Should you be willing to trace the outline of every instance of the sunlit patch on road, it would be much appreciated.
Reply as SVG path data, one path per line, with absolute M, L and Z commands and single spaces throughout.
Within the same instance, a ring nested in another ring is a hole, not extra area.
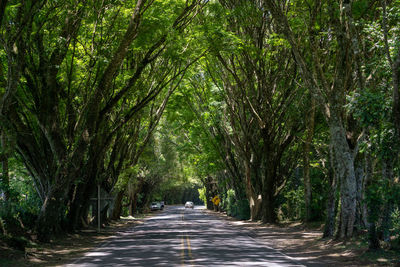
M 196 208 L 188 210 L 178 207 L 171 207 L 168 211 L 164 211 L 147 220 L 142 224 L 122 233 L 107 244 L 87 254 L 82 258 L 67 266 L 187 266 L 302 266 L 280 252 L 264 246 L 246 234 L 235 230 L 224 221 L 203 212 Z

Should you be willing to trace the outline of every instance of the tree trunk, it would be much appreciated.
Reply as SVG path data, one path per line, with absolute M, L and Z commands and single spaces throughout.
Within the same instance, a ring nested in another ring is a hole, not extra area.
M 118 191 L 117 195 L 115 196 L 113 208 L 111 219 L 114 220 L 119 220 L 122 210 L 122 202 L 124 194 L 124 193 L 123 189 L 122 191 Z
M 94 195 L 97 190 L 97 186 L 96 185 L 94 177 L 90 178 L 84 179 L 86 182 L 77 186 L 75 196 L 72 200 L 70 204 L 70 210 L 68 214 L 68 222 L 66 226 L 69 230 L 73 231 L 81 227 L 81 219 L 86 217 L 89 210 L 90 198 Z
M 373 222 L 369 224 L 369 230 L 368 234 L 370 235 L 368 236 L 369 242 L 369 249 L 371 250 L 375 250 L 380 248 L 380 245 L 379 240 L 377 234 L 375 222 Z
M 311 220 L 311 216 L 312 210 L 311 211 L 312 192 L 312 188 L 310 178 L 310 155 L 311 145 L 314 133 L 315 115 L 315 99 L 313 96 L 311 99 L 311 113 L 308 121 L 307 130 L 307 134 L 304 146 L 303 170 L 304 184 L 304 188 L 305 210 L 305 221 L 308 222 Z
M 137 206 L 138 196 L 138 192 L 135 192 L 132 203 L 132 215 L 133 217 L 136 212 L 137 214 Z
M 48 242 L 57 234 L 61 232 L 61 225 L 64 218 L 65 210 L 64 206 L 65 203 L 64 199 L 65 195 L 65 189 L 61 188 L 53 187 L 51 191 L 46 198 L 39 214 L 38 219 L 36 223 L 36 227 L 37 237 L 39 241 L 44 242 Z
M 262 211 L 261 209 L 262 217 L 262 221 L 265 223 L 275 223 L 277 220 L 277 216 L 275 210 L 275 199 L 274 194 L 275 192 L 274 187 L 270 186 L 264 186 L 263 190 L 262 199 Z
M 382 171 L 383 179 L 386 180 L 387 189 L 386 192 L 387 192 L 385 197 L 384 195 L 385 202 L 382 217 L 382 225 L 383 239 L 386 243 L 390 243 L 390 229 L 392 224 L 391 219 L 391 215 L 393 208 L 393 201 L 391 196 L 388 196 L 391 194 L 391 190 L 393 179 L 393 164 L 391 159 L 390 159 L 385 158 L 382 163 L 383 165 Z
M 255 221 L 262 219 L 261 209 L 263 200 L 259 198 L 257 194 L 254 191 L 252 187 L 251 180 L 251 170 L 250 163 L 246 161 L 244 162 L 245 168 L 246 188 L 246 193 L 249 200 L 250 210 L 250 220 Z
M 334 168 L 335 166 L 332 145 L 330 149 L 331 161 L 331 166 L 332 166 L 329 173 L 330 181 L 330 188 L 329 195 L 327 203 L 327 212 L 326 221 L 324 229 L 323 237 L 332 237 L 334 236 L 335 228 L 335 223 L 336 205 L 337 185 L 338 185 L 336 172 L 335 172 Z
M 359 230 L 368 226 L 365 224 L 364 211 L 363 199 L 365 186 L 365 174 L 364 169 L 365 163 L 364 165 L 361 159 L 356 159 L 355 166 L 356 188 L 357 192 L 356 197 L 356 210 L 355 227 L 358 231 Z
M 362 215 L 363 225 L 366 227 L 368 227 L 368 207 L 366 199 L 366 186 L 367 184 L 371 179 L 373 171 L 372 161 L 370 155 L 367 153 L 365 160 L 365 170 L 364 174 L 365 174 L 362 192 L 362 201 L 361 199 L 362 207 Z
M 346 138 L 346 132 L 341 121 L 339 116 L 335 114 L 330 119 L 329 123 L 331 138 L 331 142 L 334 149 L 334 163 L 336 164 L 335 169 L 338 178 L 340 182 L 341 203 L 340 210 L 340 217 L 341 219 L 338 233 L 338 237 L 343 239 L 352 237 L 355 219 L 356 207 L 356 180 L 354 168 L 354 159 Z
M 6 138 L 4 131 L 2 131 L 1 134 L 1 147 L 3 152 L 1 162 L 2 160 L 2 174 L 1 187 L 0 189 L 3 190 L 4 194 L 5 201 L 9 200 L 10 195 L 9 178 L 9 167 L 8 162 L 9 154 L 6 147 L 8 146 Z
M 208 176 L 206 179 L 205 188 L 206 186 L 206 208 L 209 210 L 213 210 L 214 206 L 213 208 L 214 205 L 212 201 L 213 196 L 214 198 L 213 185 L 212 187 L 213 180 L 211 176 Z
M 129 205 L 129 214 L 130 216 L 134 216 L 134 210 L 133 206 L 134 200 L 134 195 L 132 196 L 130 196 Z
M 262 221 L 265 223 L 275 223 L 277 220 L 277 215 L 275 211 L 275 184 L 274 182 L 276 178 L 276 165 L 279 163 L 270 162 L 266 162 L 266 168 L 264 172 L 264 180 L 262 186 Z

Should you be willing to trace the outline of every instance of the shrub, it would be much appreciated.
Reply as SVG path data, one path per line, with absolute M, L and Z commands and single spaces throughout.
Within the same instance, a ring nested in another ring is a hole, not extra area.
M 227 191 L 226 198 L 225 197 L 227 215 L 233 217 L 237 218 L 241 220 L 248 220 L 250 217 L 250 208 L 249 203 L 247 199 L 243 199 L 237 200 L 236 197 L 235 190 L 231 189 Z
M 198 189 L 199 195 L 200 200 L 202 200 L 205 206 L 207 202 L 206 193 L 206 188 L 204 187 L 202 188 L 200 188 Z

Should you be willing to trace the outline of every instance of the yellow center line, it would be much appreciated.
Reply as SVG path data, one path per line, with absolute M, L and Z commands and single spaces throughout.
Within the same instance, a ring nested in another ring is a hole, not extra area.
M 182 249 L 181 252 L 181 262 L 182 266 L 184 266 L 185 258 L 185 246 L 184 237 L 182 234 L 181 243 L 182 248 L 181 246 Z
M 183 267 L 185 264 L 185 243 L 184 236 L 182 233 L 181 242 L 181 263 Z M 184 219 L 184 212 L 183 210 L 181 214 L 182 216 L 182 222 Z
M 190 241 L 190 237 L 189 239 L 187 232 L 186 234 L 186 238 L 188 249 L 188 254 L 190 259 L 192 259 L 192 255 Z
M 188 257 L 189 263 L 190 261 L 190 266 L 193 266 L 191 262 L 193 258 L 192 259 L 192 255 L 190 239 L 187 232 L 186 232 L 182 234 L 181 241 L 182 250 L 181 253 L 181 262 L 183 267 L 185 264 L 185 238 L 186 236 L 187 251 Z M 182 213 L 182 221 L 184 221 L 184 210 Z M 185 224 L 186 226 L 186 223 Z

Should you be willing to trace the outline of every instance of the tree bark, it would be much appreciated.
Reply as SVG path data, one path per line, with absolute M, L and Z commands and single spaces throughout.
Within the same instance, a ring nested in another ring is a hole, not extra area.
M 2 24 L 5 11 L 5 9 L 7 5 L 8 0 L 2 0 L 0 3 L 0 29 L 2 25 Z
M 364 209 L 363 202 L 363 198 L 365 186 L 365 172 L 364 168 L 365 164 L 361 158 L 356 158 L 355 165 L 356 188 L 356 210 L 355 227 L 358 231 L 359 230 L 368 226 L 367 225 L 363 223 L 365 222 L 363 207 Z
M 9 155 L 7 147 L 8 147 L 7 141 L 6 139 L 5 132 L 1 130 L 1 145 L 2 151 L 3 151 L 1 156 L 2 168 L 2 174 L 1 187 L 0 189 L 3 190 L 5 199 L 3 200 L 8 201 L 10 197 L 10 188 L 9 181 L 10 183 L 9 172 L 9 166 L 8 161 Z
M 382 164 L 383 164 L 382 171 L 382 175 L 384 180 L 386 180 L 387 192 L 385 198 L 384 196 L 385 201 L 384 206 L 382 217 L 382 226 L 381 224 L 383 235 L 383 241 L 385 241 L 388 245 L 390 242 L 390 229 L 392 224 L 391 220 L 391 216 L 394 204 L 392 198 L 392 196 L 390 196 L 391 192 L 391 188 L 393 183 L 393 166 L 392 159 L 384 158 Z
M 368 238 L 369 242 L 369 249 L 372 250 L 376 250 L 380 248 L 380 245 L 379 240 L 377 234 L 375 222 L 371 222 L 369 225 L 369 229 L 368 234 L 369 234 Z
M 277 219 L 277 216 L 275 210 L 275 188 L 274 183 L 273 181 L 274 177 L 269 176 L 266 178 L 266 182 L 263 186 L 262 203 L 262 211 L 261 209 L 262 217 L 262 221 L 265 223 L 276 223 Z
M 311 97 L 311 111 L 310 115 L 308 119 L 307 129 L 307 133 L 305 142 L 304 147 L 303 166 L 304 188 L 305 210 L 305 221 L 308 222 L 311 220 L 312 208 L 311 210 L 312 192 L 312 188 L 310 178 L 310 159 L 311 145 L 314 133 L 315 115 L 315 98 Z
M 246 191 L 247 197 L 249 201 L 250 209 L 250 220 L 255 221 L 262 219 L 261 209 L 262 207 L 262 199 L 259 199 L 258 195 L 255 193 L 252 187 L 251 178 L 252 172 L 250 162 L 245 161 L 244 163 L 245 167 Z
M 366 189 L 367 185 L 372 178 L 373 170 L 373 166 L 371 157 L 369 153 L 368 151 L 365 156 L 365 161 L 364 176 L 365 174 L 362 192 L 362 214 L 363 225 L 368 228 L 368 207 L 366 197 Z
M 336 164 L 334 162 L 333 148 L 331 143 L 330 148 L 331 168 L 329 173 L 330 181 L 330 187 L 328 199 L 327 204 L 327 214 L 326 219 L 323 236 L 324 238 L 329 237 L 334 237 L 335 227 L 336 203 L 337 188 L 338 182 L 336 171 L 334 169 Z
M 122 210 L 122 202 L 124 194 L 124 192 L 122 189 L 120 192 L 119 190 L 115 197 L 114 202 L 112 214 L 111 219 L 114 220 L 119 220 Z
M 343 239 L 352 237 L 355 219 L 356 205 L 356 180 L 354 168 L 354 158 L 347 142 L 345 129 L 343 127 L 342 122 L 338 120 L 339 116 L 332 116 L 329 122 L 332 146 L 334 147 L 335 167 L 340 183 L 341 193 L 340 200 L 341 204 L 340 209 L 340 225 L 338 233 L 338 237 Z
M 36 223 L 36 227 L 37 237 L 39 241 L 44 242 L 48 242 L 58 233 L 62 232 L 61 225 L 65 210 L 64 209 L 65 201 L 63 190 L 56 190 L 53 188 L 52 192 L 50 192 L 46 198 L 39 214 L 38 219 Z

